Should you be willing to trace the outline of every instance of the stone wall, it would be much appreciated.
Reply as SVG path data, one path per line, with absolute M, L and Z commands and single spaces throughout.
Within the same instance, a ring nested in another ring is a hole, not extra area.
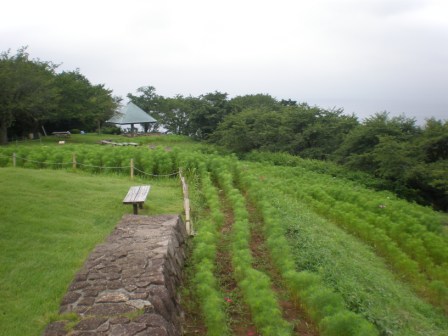
M 151 335 L 156 336 L 181 335 L 181 311 L 177 298 L 176 289 L 180 283 L 185 254 L 186 233 L 184 224 L 178 215 L 147 216 L 125 215 L 105 243 L 97 246 L 87 259 L 82 269 L 78 272 L 61 304 L 61 320 L 48 325 L 44 332 L 44 336 L 69 335 Z M 71 324 L 64 320 L 64 313 L 76 313 L 79 319 Z

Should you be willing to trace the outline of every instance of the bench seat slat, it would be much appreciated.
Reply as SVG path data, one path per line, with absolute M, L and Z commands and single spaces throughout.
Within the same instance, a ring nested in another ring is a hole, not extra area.
M 135 196 L 138 192 L 139 187 L 137 186 L 133 187 L 131 187 L 128 192 L 123 201 L 124 204 L 129 204 L 134 203 Z
M 144 202 L 146 199 L 150 189 L 150 186 L 140 186 L 140 187 L 136 196 L 135 197 L 134 201 L 137 202 Z
M 123 204 L 128 204 L 141 203 L 145 201 L 147 196 L 150 189 L 150 186 L 134 186 L 129 189 L 129 190 L 123 201 Z

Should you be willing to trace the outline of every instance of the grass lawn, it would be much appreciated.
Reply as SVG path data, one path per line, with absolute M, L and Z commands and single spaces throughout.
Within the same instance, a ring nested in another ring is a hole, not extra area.
M 58 312 L 59 304 L 74 275 L 95 245 L 103 241 L 125 213 L 132 213 L 132 206 L 126 206 L 121 203 L 130 185 L 146 183 L 151 185 L 151 190 L 144 208 L 139 214 L 182 213 L 182 192 L 177 179 L 129 180 L 129 178 L 109 175 L 92 175 L 55 170 L 36 170 L 16 168 L 0 168 L 0 327 L 0 335 L 40 335 L 49 318 Z

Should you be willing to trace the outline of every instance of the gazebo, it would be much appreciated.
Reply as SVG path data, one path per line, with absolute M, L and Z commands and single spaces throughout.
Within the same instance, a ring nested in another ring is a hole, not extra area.
M 132 102 L 130 102 L 125 106 L 115 115 L 106 122 L 118 125 L 131 125 L 131 133 L 134 134 L 135 130 L 134 124 L 147 124 L 156 123 L 157 121 L 152 117 Z

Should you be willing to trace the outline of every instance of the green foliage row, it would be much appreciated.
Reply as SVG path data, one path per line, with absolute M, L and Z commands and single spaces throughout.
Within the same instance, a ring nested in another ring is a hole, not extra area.
M 217 242 L 219 238 L 219 229 L 223 223 L 224 217 L 220 210 L 220 204 L 216 188 L 212 184 L 209 173 L 206 170 L 204 162 L 198 164 L 198 173 L 200 180 L 202 194 L 205 202 L 210 212 L 209 219 L 204 219 L 196 222 L 197 232 L 194 242 L 195 243 L 192 258 L 194 264 L 195 272 L 193 279 L 196 295 L 200 303 L 200 307 L 207 329 L 207 334 L 214 336 L 221 336 L 229 334 L 223 296 L 218 289 L 218 283 L 215 276 L 216 266 L 216 256 Z
M 168 151 L 160 147 L 153 149 L 139 147 L 135 148 L 123 147 L 91 146 L 66 145 L 58 147 L 37 146 L 29 147 L 22 146 L 17 148 L 9 147 L 4 147 L 0 148 L 0 166 L 11 166 L 13 163 L 12 155 L 16 153 L 16 166 L 20 167 L 41 169 L 46 168 L 60 169 L 63 168 L 72 169 L 73 159 L 73 153 L 76 157 L 77 169 L 83 170 L 93 173 L 103 173 L 103 172 L 127 175 L 129 174 L 130 160 L 134 158 L 135 175 L 144 177 L 146 174 L 157 175 L 168 175 L 178 172 L 178 163 L 177 161 L 179 154 L 176 150 Z
M 330 220 L 320 215 L 303 201 L 297 198 L 296 194 L 282 191 L 280 185 L 289 186 L 289 181 L 285 181 L 285 177 L 291 176 L 296 168 L 263 166 L 245 163 L 244 174 L 255 176 L 260 187 L 266 190 L 268 201 L 274 208 L 292 252 L 292 257 L 297 270 L 318 274 L 326 286 L 341 294 L 348 309 L 362 316 L 375 325 L 381 335 L 400 335 L 404 336 L 415 335 L 445 335 L 448 328 L 446 316 L 440 308 L 431 305 L 417 295 L 406 282 L 401 281 L 401 275 L 394 272 L 385 259 L 376 255 L 373 247 L 347 232 Z M 346 188 L 356 188 L 355 184 Z M 335 178 L 334 183 L 339 182 Z
M 242 188 L 247 191 L 249 196 L 262 216 L 264 224 L 263 228 L 272 259 L 292 294 L 305 308 L 312 319 L 316 322 L 322 335 L 379 335 L 374 326 L 362 317 L 346 309 L 343 297 L 326 286 L 317 274 L 306 271 L 297 272 L 290 247 L 285 237 L 285 233 L 275 209 L 269 201 L 270 193 L 256 179 L 241 168 L 238 176 L 238 180 Z
M 374 198 L 368 197 L 365 193 L 352 189 L 352 191 L 342 193 L 340 188 L 330 185 L 321 196 L 334 205 L 340 207 L 341 211 L 351 206 L 351 214 L 362 218 L 371 225 L 378 227 L 384 230 L 390 238 L 399 244 L 401 248 L 420 264 L 422 267 L 431 268 L 436 265 L 441 267 L 448 262 L 448 236 L 441 235 L 442 231 L 440 221 L 437 223 L 438 218 L 434 218 L 434 215 L 426 215 L 422 212 L 412 214 L 395 207 L 400 203 L 406 206 L 406 203 L 397 201 L 390 204 L 388 199 L 378 205 L 379 200 Z M 322 189 L 318 190 L 314 189 L 314 194 L 318 194 L 323 193 Z
M 355 204 L 359 207 L 377 217 L 377 221 L 384 220 L 385 213 L 387 221 L 394 220 L 394 225 L 382 225 L 389 228 L 396 227 L 395 232 L 403 230 L 417 234 L 429 235 L 424 238 L 425 243 L 439 259 L 447 260 L 448 254 L 447 248 L 441 248 L 440 238 L 431 233 L 433 232 L 439 235 L 442 231 L 442 217 L 436 215 L 431 208 L 412 205 L 406 201 L 400 199 L 389 193 L 376 193 L 368 192 L 363 188 L 357 188 L 361 185 L 368 188 L 383 188 L 381 180 L 374 179 L 365 173 L 353 172 L 333 163 L 314 160 L 304 159 L 284 153 L 269 153 L 256 151 L 244 156 L 247 160 L 283 166 L 297 167 L 294 174 L 294 180 L 312 187 L 327 174 L 324 190 L 339 200 Z M 341 179 L 355 182 L 358 187 L 352 189 L 353 183 L 344 184 Z M 438 244 L 437 248 L 431 247 L 434 240 Z M 400 230 L 396 229 L 397 222 L 401 222 Z M 394 206 L 387 206 L 389 201 L 393 201 Z M 345 188 L 350 192 L 340 192 Z M 334 177 L 338 178 L 335 185 Z M 320 185 L 315 187 L 319 189 Z M 427 228 L 418 228 L 422 226 Z
M 253 261 L 249 245 L 250 236 L 249 217 L 244 197 L 233 185 L 233 180 L 232 173 L 224 167 L 226 166 L 222 159 L 215 159 L 212 163 L 212 173 L 219 185 L 224 191 L 232 207 L 234 216 L 234 222 L 232 228 L 232 263 L 236 280 L 251 311 L 253 321 L 262 334 L 275 336 L 290 335 L 292 331 L 292 326 L 282 319 L 282 313 L 274 293 L 271 288 L 271 282 L 269 276 L 259 270 L 255 270 L 252 266 Z
M 388 186 L 387 181 L 377 178 L 372 177 L 372 175 L 359 171 L 350 170 L 343 166 L 329 161 L 325 161 L 300 157 L 284 152 L 271 152 L 255 150 L 243 155 L 242 158 L 248 161 L 264 163 L 276 166 L 299 167 L 317 173 L 326 174 L 338 178 L 350 180 L 361 184 L 369 188 L 380 190 L 387 189 Z
M 376 251 L 387 259 L 402 276 L 414 286 L 418 292 L 427 297 L 436 304 L 446 308 L 448 289 L 448 251 L 447 238 L 441 230 L 441 216 L 428 209 L 396 199 L 390 194 L 373 193 L 349 183 L 337 181 L 333 177 L 315 173 L 302 169 L 290 170 L 291 176 L 286 178 L 276 187 L 294 196 L 310 205 L 318 212 L 375 247 Z M 412 216 L 407 215 L 399 216 L 408 213 Z

